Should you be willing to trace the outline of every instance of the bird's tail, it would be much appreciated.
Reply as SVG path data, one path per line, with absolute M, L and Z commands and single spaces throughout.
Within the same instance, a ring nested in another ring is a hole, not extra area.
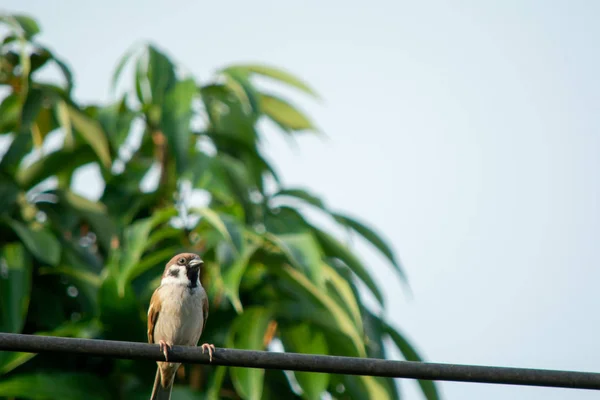
M 175 376 L 174 372 L 163 378 L 166 378 L 164 383 L 167 383 L 163 386 L 160 367 L 157 370 L 153 388 L 150 400 L 170 400 L 172 388 Z

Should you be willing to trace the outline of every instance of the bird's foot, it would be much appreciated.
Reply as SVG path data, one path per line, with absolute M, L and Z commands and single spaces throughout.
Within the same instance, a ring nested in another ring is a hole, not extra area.
M 159 343 L 160 349 L 163 353 L 165 357 L 165 361 L 168 361 L 168 351 L 171 350 L 172 346 L 167 343 L 163 340 L 160 340 Z
M 215 350 L 215 346 L 212 344 L 205 343 L 201 345 L 202 350 L 203 354 L 205 350 L 208 350 L 210 363 L 213 359 L 213 353 Z

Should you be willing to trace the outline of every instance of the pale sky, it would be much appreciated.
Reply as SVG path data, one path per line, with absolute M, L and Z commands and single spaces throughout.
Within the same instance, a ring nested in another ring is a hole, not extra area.
M 259 61 L 286 68 L 306 79 L 324 98 L 320 104 L 300 95 L 294 97 L 329 137 L 326 141 L 306 134 L 295 151 L 276 135 L 270 134 L 267 151 L 287 184 L 305 186 L 324 196 L 329 205 L 358 216 L 376 226 L 393 245 L 406 267 L 414 296 L 403 295 L 399 282 L 383 260 L 366 245 L 359 245 L 360 252 L 376 272 L 377 280 L 386 289 L 389 318 L 408 335 L 428 361 L 593 371 L 600 371 L 599 272 L 600 118 L 600 55 L 600 1 L 567 1 L 439 1 L 251 1 L 86 1 L 4 0 L 5 10 L 29 12 L 41 22 L 43 33 L 40 39 L 68 61 L 76 75 L 76 96 L 81 100 L 107 101 L 110 77 L 119 57 L 136 41 L 150 39 L 201 79 L 208 79 L 214 70 L 229 63 Z M 445 399 L 562 399 L 579 400 L 597 398 L 598 393 L 590 391 L 442 382 L 440 387 Z M 401 383 L 404 399 L 421 399 L 413 381 Z M 84 182 L 91 174 L 83 172 L 76 183 L 81 193 L 94 193 L 94 185 Z

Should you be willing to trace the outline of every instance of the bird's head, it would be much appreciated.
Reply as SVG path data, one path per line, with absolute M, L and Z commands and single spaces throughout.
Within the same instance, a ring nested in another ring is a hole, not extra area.
M 195 287 L 199 280 L 200 267 L 204 264 L 203 260 L 197 255 L 193 253 L 182 253 L 173 257 L 166 265 L 162 278 L 162 284 L 167 283 L 175 283 L 186 284 Z

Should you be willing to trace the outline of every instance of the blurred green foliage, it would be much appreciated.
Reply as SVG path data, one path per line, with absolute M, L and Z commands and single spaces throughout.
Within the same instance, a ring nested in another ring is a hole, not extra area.
M 164 263 L 178 251 L 196 251 L 206 261 L 201 278 L 210 298 L 210 317 L 201 341 L 228 347 L 263 350 L 278 342 L 286 351 L 384 358 L 393 344 L 407 360 L 419 360 L 419 356 L 401 334 L 364 305 L 357 284 L 361 281 L 383 308 L 384 299 L 367 266 L 343 241 L 307 219 L 302 211 L 311 208 L 367 241 L 385 256 L 403 280 L 402 270 L 390 247 L 375 231 L 358 220 L 332 211 L 321 199 L 304 189 L 283 187 L 274 168 L 260 151 L 258 122 L 268 118 L 287 136 L 317 130 L 310 118 L 287 100 L 262 90 L 255 82 L 258 75 L 317 98 L 310 86 L 283 70 L 263 65 L 234 65 L 218 70 L 213 80 L 200 84 L 191 76 L 182 74 L 173 60 L 162 50 L 151 44 L 134 48 L 118 63 L 112 85 L 127 88 L 117 101 L 109 104 L 80 104 L 71 96 L 74 78 L 67 64 L 38 40 L 40 29 L 36 20 L 24 15 L 1 15 L 3 37 L 0 52 L 0 137 L 6 139 L 0 164 L 0 331 L 8 332 L 122 340 L 146 342 L 146 312 L 152 291 L 157 287 Z M 0 352 L 0 397 L 32 399 L 148 399 L 156 367 L 154 363 L 66 355 L 62 357 Z M 395 399 L 400 397 L 393 380 L 376 378 L 205 366 L 181 367 L 173 398 L 320 399 L 326 391 L 335 399 Z M 73 174 L 81 167 L 95 165 L 101 173 L 99 200 L 85 198 L 72 191 Z M 50 67 L 63 76 L 59 83 L 42 81 L 37 72 Z M 432 382 L 419 382 L 426 399 L 439 397 Z M 208 200 L 200 205 L 190 200 L 201 193 Z M 155 184 L 149 189 L 139 184 L 145 179 Z M 51 136 L 55 145 L 48 151 Z

